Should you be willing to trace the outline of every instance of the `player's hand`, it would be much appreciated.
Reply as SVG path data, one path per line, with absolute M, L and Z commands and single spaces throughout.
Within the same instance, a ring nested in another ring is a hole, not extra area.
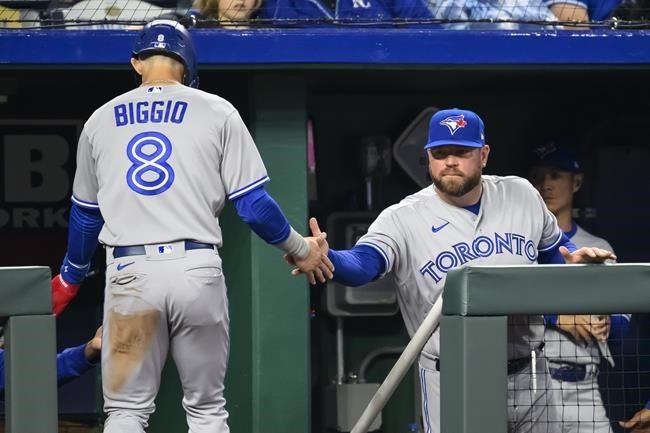
M 592 263 L 602 263 L 608 260 L 615 260 L 618 258 L 611 252 L 603 249 L 592 247 L 582 247 L 572 253 L 565 247 L 561 246 L 559 250 L 567 264 Z
M 611 319 L 609 315 L 591 315 L 591 332 L 595 339 L 599 341 L 606 341 L 609 336 L 611 328 Z
M 80 286 L 79 284 L 72 284 L 65 281 L 60 275 L 56 275 L 52 280 L 52 305 L 53 313 L 57 316 L 59 316 L 69 303 L 77 294 Z
M 301 265 L 300 261 L 297 257 L 290 255 L 283 256 L 289 265 L 298 267 L 292 270 L 292 275 L 296 276 L 305 273 L 310 283 L 315 284 L 317 279 L 322 283 L 326 282 L 326 278 L 331 280 L 333 277 L 334 267 L 328 257 L 329 245 L 327 241 L 327 234 L 320 230 L 317 220 L 312 217 L 309 221 L 310 230 L 313 236 L 304 238 L 310 245 L 310 253 L 307 259 L 312 256 L 311 266 L 315 266 L 318 260 L 320 260 L 316 267 L 312 268 L 306 267 Z M 317 250 L 313 247 L 317 246 Z
M 619 425 L 631 433 L 650 433 L 650 409 L 642 408 L 633 417 L 626 421 L 619 421 Z
M 569 334 L 578 342 L 586 344 L 590 343 L 593 338 L 591 326 L 591 315 L 559 315 L 556 326 L 563 331 Z
M 94 336 L 86 345 L 84 351 L 84 355 L 86 360 L 91 363 L 95 363 L 98 362 L 101 354 L 102 340 L 102 325 L 97 330 Z

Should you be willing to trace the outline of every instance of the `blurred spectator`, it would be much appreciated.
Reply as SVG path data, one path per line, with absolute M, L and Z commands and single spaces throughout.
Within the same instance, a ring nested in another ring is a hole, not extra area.
M 166 8 L 141 0 L 82 0 L 68 7 L 65 0 L 58 6 L 67 6 L 49 9 L 46 14 L 47 24 L 62 24 L 66 22 L 93 22 L 97 23 L 83 27 L 86 29 L 140 29 L 141 25 L 127 23 L 131 21 L 135 23 L 151 20 L 165 14 L 169 14 L 175 12 L 175 2 L 173 8 Z M 77 28 L 71 25 L 71 29 Z
M 590 21 L 602 21 L 612 17 L 613 12 L 621 2 L 621 0 L 545 0 L 546 4 L 558 19 L 563 22 L 580 22 L 587 23 Z
M 650 28 L 650 0 L 623 0 L 613 13 L 612 11 L 612 16 L 621 20 L 634 21 L 643 21 L 643 25 L 636 25 L 635 28 L 640 29 L 645 29 Z
M 335 13 L 336 19 L 346 22 L 381 22 L 402 21 L 433 20 L 435 17 L 425 0 L 337 0 Z
M 547 24 L 558 20 L 542 0 L 427 0 L 428 4 L 436 19 L 458 21 L 445 26 L 449 28 L 460 29 L 497 30 L 532 29 L 539 29 Z
M 263 0 L 195 0 L 194 5 L 200 14 L 197 18 L 197 27 L 210 26 L 225 26 L 238 29 L 250 27 L 250 20 L 255 18 L 258 11 L 262 4 Z
M 13 9 L 0 5 L 0 28 L 21 28 L 21 13 L 17 10 Z
M 259 18 L 263 20 L 271 20 L 277 24 L 282 24 L 283 21 L 291 21 L 294 23 L 302 21 L 306 23 L 318 24 L 330 21 L 334 18 L 334 14 L 329 7 L 325 5 L 319 0 L 264 0 L 262 7 L 259 12 Z

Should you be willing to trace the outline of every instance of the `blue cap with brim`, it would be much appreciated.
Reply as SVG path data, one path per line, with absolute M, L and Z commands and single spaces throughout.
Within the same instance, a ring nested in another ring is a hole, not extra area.
M 485 145 L 484 124 L 480 117 L 472 111 L 453 108 L 439 111 L 432 116 L 429 127 L 428 143 L 423 147 L 427 149 L 440 146 L 454 145 L 479 148 Z
M 540 165 L 552 167 L 564 171 L 575 173 L 581 173 L 582 171 L 581 167 L 573 151 L 566 146 L 554 142 L 550 142 L 535 149 L 536 158 L 536 165 Z

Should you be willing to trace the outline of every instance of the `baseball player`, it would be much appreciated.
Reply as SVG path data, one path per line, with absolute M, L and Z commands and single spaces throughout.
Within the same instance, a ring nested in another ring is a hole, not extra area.
M 299 258 L 297 263 L 312 283 L 331 276 L 331 262 L 319 251 L 324 239 L 303 238 L 289 224 L 276 202 L 266 192 L 263 185 L 270 180 L 255 145 L 239 114 L 228 101 L 197 89 L 198 81 L 196 58 L 190 34 L 177 22 L 157 19 L 142 28 L 133 47 L 131 64 L 142 80 L 142 86 L 120 95 L 95 111 L 85 124 L 79 140 L 71 210 L 68 249 L 60 273 L 53 280 L 54 311 L 59 314 L 80 287 L 98 240 L 106 247 L 106 287 L 103 330 L 102 377 L 106 417 L 105 433 L 144 433 L 160 383 L 161 372 L 169 351 L 174 359 L 184 390 L 183 401 L 190 433 L 225 433 L 229 431 L 223 393 L 229 346 L 229 314 L 222 264 L 217 249 L 223 242 L 217 218 L 227 198 L 233 201 L 239 215 L 262 239 Z
M 483 122 L 477 114 L 467 110 L 450 109 L 439 111 L 432 116 L 426 146 L 433 187 L 427 187 L 384 210 L 352 249 L 343 251 L 327 250 L 335 268 L 334 279 L 350 286 L 357 286 L 391 274 L 398 289 L 398 299 L 408 332 L 413 335 L 442 291 L 449 269 L 472 265 L 510 265 L 565 261 L 569 263 L 586 262 L 600 262 L 612 256 L 610 252 L 594 248 L 575 249 L 557 225 L 556 219 L 547 209 L 540 195 L 527 180 L 516 177 L 482 176 L 482 170 L 487 164 L 490 147 L 485 143 Z M 556 432 L 560 429 L 550 412 L 557 403 L 556 393 L 548 388 L 546 362 L 537 357 L 543 337 L 543 317 L 510 317 L 508 353 L 508 402 L 509 432 Z M 440 367 L 439 356 L 440 352 L 439 333 L 437 329 L 425 346 L 419 359 L 424 425 L 427 433 L 440 431 Z M 319 237 L 320 231 L 316 219 L 310 219 L 312 234 Z M 295 268 L 292 272 L 296 276 L 300 271 Z
M 630 315 L 626 314 L 608 315 L 546 315 L 547 327 L 545 333 L 545 354 L 549 361 L 549 368 L 554 386 L 562 392 L 561 420 L 564 433 L 610 433 L 612 429 L 604 408 L 598 385 L 597 377 L 601 360 L 601 356 L 613 364 L 607 341 L 608 337 L 623 338 L 629 326 Z M 577 224 L 572 218 L 573 196 L 581 188 L 584 178 L 580 165 L 575 156 L 568 148 L 559 146 L 555 143 L 549 143 L 536 149 L 537 159 L 536 165 L 531 169 L 530 179 L 541 195 L 547 207 L 555 216 L 565 235 L 578 247 L 589 245 L 612 251 L 610 244 L 605 240 L 589 233 Z

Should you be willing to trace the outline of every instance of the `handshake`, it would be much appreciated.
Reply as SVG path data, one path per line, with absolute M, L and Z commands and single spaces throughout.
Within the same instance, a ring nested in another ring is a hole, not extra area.
M 321 232 L 316 219 L 312 217 L 309 221 L 309 226 L 312 233 L 311 237 L 304 237 L 309 247 L 309 253 L 304 258 L 300 258 L 294 255 L 289 254 L 285 254 L 284 258 L 289 265 L 294 267 L 291 273 L 295 276 L 305 274 L 310 284 L 316 284 L 316 280 L 324 284 L 329 279 L 333 278 L 334 267 L 328 256 L 329 247 L 326 233 Z

